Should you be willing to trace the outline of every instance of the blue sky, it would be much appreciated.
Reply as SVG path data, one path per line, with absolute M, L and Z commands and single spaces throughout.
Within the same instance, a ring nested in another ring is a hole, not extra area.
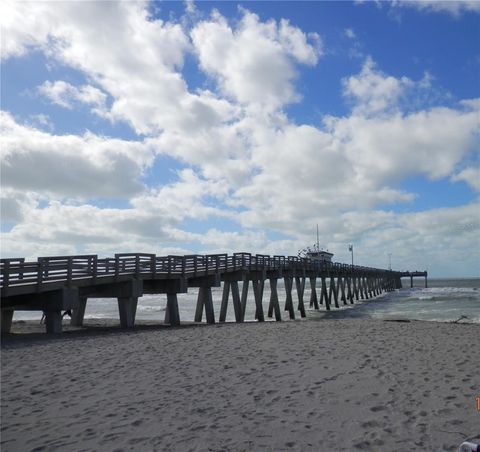
M 354 243 L 359 264 L 381 266 L 390 252 L 393 266 L 400 269 L 426 268 L 435 276 L 479 276 L 480 226 L 479 204 L 480 8 L 478 2 L 153 2 L 44 2 L 32 4 L 6 1 L 2 8 L 2 64 L 1 68 L 2 148 L 2 257 L 84 253 L 104 255 L 128 251 L 165 253 L 244 252 L 292 255 L 315 239 L 315 227 L 319 224 L 322 244 L 340 261 L 349 261 L 347 243 Z

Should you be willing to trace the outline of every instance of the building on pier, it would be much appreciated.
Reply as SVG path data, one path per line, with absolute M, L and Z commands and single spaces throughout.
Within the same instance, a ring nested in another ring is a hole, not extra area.
M 308 247 L 304 250 L 304 257 L 308 258 L 315 261 L 326 262 L 332 262 L 332 258 L 334 254 L 327 251 L 321 249 L 316 245 L 315 244 L 312 248 Z
M 322 249 L 319 243 L 319 229 L 317 223 L 317 239 L 315 244 L 311 247 L 307 247 L 303 250 L 299 251 L 298 256 L 304 258 L 310 259 L 314 261 L 327 262 L 331 263 L 334 254 Z

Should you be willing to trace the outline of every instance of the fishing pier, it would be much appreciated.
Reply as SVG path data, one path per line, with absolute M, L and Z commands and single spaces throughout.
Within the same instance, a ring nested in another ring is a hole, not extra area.
M 410 272 L 401 272 L 401 278 L 406 277 L 410 278 L 410 287 L 412 288 L 414 287 L 413 282 L 413 278 L 416 277 L 423 277 L 424 279 L 424 287 L 428 289 L 428 280 L 427 282 L 428 273 L 425 271 L 416 271 L 412 272 L 408 271 Z
M 401 278 L 405 273 L 388 270 L 321 261 L 291 256 L 272 256 L 246 253 L 174 256 L 157 256 L 153 254 L 129 253 L 101 259 L 94 255 L 40 257 L 37 261 L 27 262 L 22 258 L 0 260 L 1 320 L 1 333 L 10 333 L 14 310 L 35 310 L 44 312 L 47 333 L 60 333 L 62 329 L 62 311 L 72 310 L 71 325 L 82 326 L 88 298 L 117 298 L 121 328 L 134 328 L 138 299 L 146 294 L 166 294 L 167 300 L 165 323 L 175 327 L 181 324 L 177 296 L 191 288 L 199 288 L 194 322 L 201 322 L 205 312 L 206 322 L 212 324 L 217 321 L 213 306 L 212 287 L 223 287 L 220 311 L 218 315 L 218 322 L 225 322 L 228 307 L 231 299 L 236 322 L 244 322 L 250 284 L 253 290 L 255 306 L 255 320 L 261 322 L 265 320 L 265 315 L 278 321 L 282 321 L 282 305 L 290 320 L 297 316 L 306 317 L 304 295 L 307 280 L 311 288 L 309 303 L 312 308 L 319 309 L 322 304 L 326 310 L 343 305 L 352 304 L 357 300 L 371 298 L 384 292 L 401 288 Z M 263 299 L 265 284 L 268 279 L 270 287 L 270 297 L 267 312 L 264 312 Z M 285 293 L 280 294 L 277 288 L 280 279 L 284 281 Z M 421 276 L 409 272 L 408 276 Z M 425 271 L 420 275 L 428 277 Z

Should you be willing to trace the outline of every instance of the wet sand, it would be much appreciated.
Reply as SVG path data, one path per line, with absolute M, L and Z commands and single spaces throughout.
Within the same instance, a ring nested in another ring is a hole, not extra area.
M 364 450 L 372 451 L 455 450 L 465 439 L 480 440 L 480 413 L 476 406 L 476 397 L 480 396 L 480 325 L 425 322 L 396 322 L 362 319 L 322 320 L 191 326 L 172 329 L 145 325 L 134 331 L 124 331 L 100 325 L 81 331 L 72 331 L 59 336 L 13 334 L 2 339 L 1 419 L 2 423 L 1 448 L 3 452 L 16 451 L 254 451 L 310 450 L 315 451 Z

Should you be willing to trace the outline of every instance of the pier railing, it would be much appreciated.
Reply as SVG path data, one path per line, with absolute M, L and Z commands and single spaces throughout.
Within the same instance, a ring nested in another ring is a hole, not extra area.
M 22 258 L 0 259 L 0 285 L 3 297 L 10 286 L 36 285 L 39 290 L 42 286 L 55 282 L 63 282 L 68 286 L 74 285 L 76 281 L 88 279 L 93 283 L 100 279 L 107 277 L 119 278 L 124 276 L 144 278 L 194 277 L 217 273 L 234 272 L 239 270 L 260 271 L 280 270 L 313 271 L 339 274 L 352 272 L 366 274 L 388 272 L 388 270 L 331 262 L 322 262 L 295 256 L 264 255 L 247 253 L 196 255 L 176 255 L 160 256 L 144 253 L 117 254 L 113 257 L 100 258 L 96 255 L 86 255 L 39 257 L 36 261 L 26 261 Z

